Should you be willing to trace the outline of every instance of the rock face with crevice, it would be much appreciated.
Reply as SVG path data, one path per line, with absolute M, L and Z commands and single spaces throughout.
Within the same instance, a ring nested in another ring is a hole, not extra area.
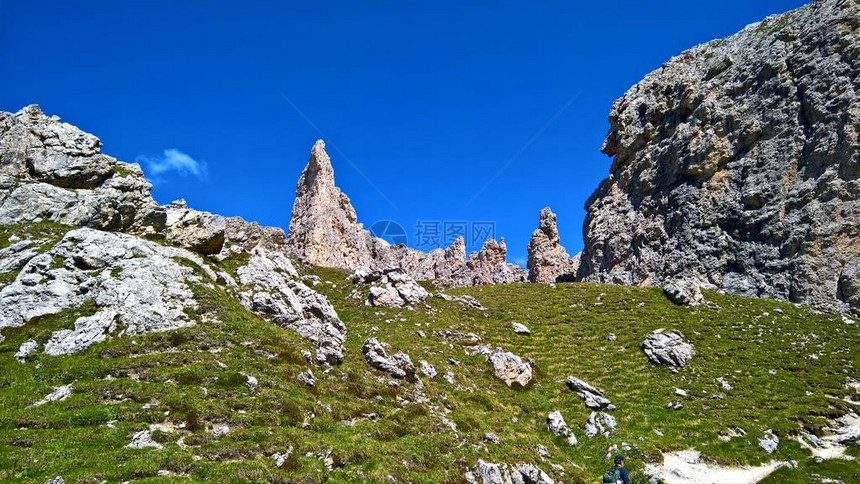
M 467 256 L 463 239 L 458 237 L 449 248 L 424 252 L 401 245 L 394 246 L 383 240 L 375 237 L 358 222 L 356 212 L 349 199 L 335 184 L 333 167 L 323 141 L 319 140 L 313 146 L 310 159 L 298 182 L 287 241 L 291 254 L 298 259 L 311 265 L 352 270 L 380 270 L 397 267 L 416 280 L 434 280 L 443 286 L 461 286 L 520 282 L 526 280 L 526 273 L 519 267 L 506 262 L 506 246 L 504 240 L 487 239 L 481 250 Z
M 557 215 L 551 211 L 548 206 L 540 211 L 539 227 L 532 235 L 528 247 L 528 260 L 527 265 L 529 272 L 528 279 L 533 282 L 546 283 L 573 281 L 578 271 L 579 263 L 579 254 L 572 259 L 568 254 L 566 250 L 560 243 L 560 238 L 557 227 Z
M 610 174 L 586 203 L 585 246 L 580 275 L 584 280 L 635 285 L 662 285 L 673 280 L 692 278 L 734 294 L 777 298 L 823 305 L 858 305 L 856 268 L 860 260 L 860 5 L 856 1 L 822 0 L 751 25 L 731 37 L 699 45 L 673 58 L 634 86 L 613 104 L 609 117 L 611 128 L 602 150 L 613 158 Z

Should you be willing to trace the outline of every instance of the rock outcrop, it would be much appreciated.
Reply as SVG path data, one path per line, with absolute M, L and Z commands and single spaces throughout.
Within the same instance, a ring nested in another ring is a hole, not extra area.
M 333 168 L 323 141 L 319 140 L 313 146 L 310 159 L 298 182 L 287 241 L 291 254 L 306 264 L 352 270 L 362 269 L 379 270 L 396 267 L 416 280 L 433 280 L 444 286 L 460 286 L 520 282 L 526 280 L 526 273 L 521 268 L 506 262 L 506 246 L 504 241 L 487 240 L 481 250 L 466 256 L 464 240 L 459 237 L 449 248 L 424 252 L 401 245 L 393 246 L 381 239 L 375 237 L 358 222 L 355 210 L 349 199 L 335 184 Z
M 0 224 L 5 225 L 43 220 L 49 220 L 71 226 L 84 226 L 103 230 L 128 232 L 138 234 L 155 234 L 163 229 L 166 217 L 165 212 L 150 196 L 151 185 L 146 181 L 138 165 L 123 163 L 101 153 L 101 143 L 98 138 L 54 117 L 45 116 L 37 105 L 31 105 L 15 113 L 0 112 Z
M 566 438 L 569 445 L 572 446 L 576 446 L 579 442 L 568 426 L 562 415 L 559 411 L 552 411 L 547 416 L 547 428 L 556 436 Z
M 355 283 L 365 283 L 372 284 L 367 299 L 367 304 L 375 306 L 400 307 L 411 305 L 425 301 L 430 294 L 412 278 L 397 267 L 392 267 L 381 271 L 373 271 L 360 269 L 351 275 L 350 279 Z
M 528 277 L 529 281 L 543 283 L 574 281 L 579 268 L 579 253 L 575 258 L 571 259 L 566 250 L 560 243 L 560 238 L 557 227 L 557 216 L 547 207 L 540 211 L 539 227 L 532 235 L 528 247 L 528 258 L 527 265 L 529 272 Z
M 163 208 L 151 198 L 151 187 L 139 166 L 122 162 L 101 153 L 101 142 L 95 137 L 44 113 L 34 104 L 14 113 L 0 112 L 0 225 L 23 224 L 53 221 L 70 229 L 59 242 L 47 244 L 45 240 L 17 240 L 0 250 L 0 273 L 17 272 L 0 286 L 0 328 L 21 326 L 41 317 L 91 304 L 95 311 L 77 318 L 73 328 L 54 332 L 42 348 L 47 355 L 63 355 L 78 352 L 115 334 L 136 334 L 174 329 L 194 324 L 188 313 L 197 307 L 192 288 L 195 284 L 220 284 L 250 310 L 311 340 L 317 348 L 317 362 L 334 364 L 342 360 L 346 329 L 327 299 L 304 285 L 287 257 L 284 230 L 188 208 L 183 200 Z M 225 271 L 216 271 L 204 255 L 220 262 L 232 258 L 248 261 L 237 270 L 238 282 Z M 19 348 L 18 360 L 24 362 L 40 346 L 34 341 Z M 166 244 L 151 242 L 141 236 L 162 239 Z
M 856 267 L 860 262 L 860 96 L 860 4 L 854 1 L 822 0 L 751 25 L 734 35 L 697 46 L 673 58 L 634 86 L 613 104 L 609 117 L 611 128 L 602 150 L 613 158 L 610 174 L 588 201 L 582 274 L 585 280 L 636 285 L 661 285 L 679 278 L 699 279 L 706 287 L 721 288 L 732 294 L 771 297 L 823 305 L 858 304 Z
M 514 464 L 512 465 L 488 463 L 480 459 L 472 470 L 466 473 L 465 480 L 470 484 L 554 484 L 553 479 L 540 469 L 532 464 Z

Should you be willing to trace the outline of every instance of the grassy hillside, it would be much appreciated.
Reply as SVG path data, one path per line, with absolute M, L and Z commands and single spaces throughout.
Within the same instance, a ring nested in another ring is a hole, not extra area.
M 314 288 L 328 296 L 349 329 L 345 363 L 328 370 L 306 364 L 300 352 L 312 346 L 293 333 L 250 314 L 220 287 L 197 287 L 197 326 L 163 333 L 111 339 L 73 356 L 54 357 L 38 354 L 22 365 L 12 357 L 22 342 L 30 338 L 44 342 L 52 330 L 70 327 L 75 318 L 95 309 L 91 306 L 65 311 L 20 328 L 4 330 L 0 351 L 0 482 L 40 483 L 61 474 L 67 482 L 382 482 L 461 483 L 464 472 L 480 458 L 490 462 L 534 462 L 561 483 L 595 482 L 606 467 L 609 446 L 629 444 L 628 460 L 635 473 L 662 452 L 697 448 L 715 462 L 755 464 L 773 459 L 799 461 L 798 469 L 780 469 L 767 482 L 817 482 L 813 475 L 860 483 L 858 461 L 816 461 L 790 437 L 804 427 L 816 431 L 830 419 L 856 407 L 845 400 L 860 401 L 856 391 L 845 385 L 850 377 L 858 377 L 860 334 L 837 315 L 820 314 L 785 303 L 706 294 L 709 305 L 696 309 L 673 306 L 658 290 L 588 284 L 516 285 L 451 289 L 447 294 L 475 296 L 486 308 L 485 312 L 433 297 L 417 310 L 372 308 L 349 296 L 355 288 L 341 271 L 313 269 L 324 281 Z M 509 388 L 494 376 L 484 358 L 463 351 L 470 344 L 433 335 L 433 331 L 475 332 L 484 342 L 535 360 L 536 380 L 526 388 Z M 359 348 L 370 335 L 408 353 L 414 362 L 427 359 L 440 373 L 435 379 L 422 378 L 422 384 L 391 380 L 365 363 Z M 590 412 L 562 381 L 572 375 L 602 388 L 617 407 L 618 431 L 609 437 L 586 438 L 582 427 Z M 676 374 L 649 363 L 639 346 L 647 333 L 658 328 L 680 329 L 698 352 L 687 368 Z M 581 443 L 573 448 L 546 430 L 546 413 L 559 409 Z M 164 449 L 127 449 L 133 433 L 147 428 Z M 28 408 L 58 385 L 73 384 L 69 399 Z M 768 456 L 755 442 L 769 428 L 782 439 L 776 454 Z M 297 374 L 311 367 L 318 381 L 313 389 L 296 380 Z M 744 428 L 748 435 L 725 442 L 718 437 L 733 425 Z M 512 320 L 528 325 L 533 335 L 520 337 L 511 330 Z M 279 469 L 271 455 L 294 449 Z M 212 429 L 227 424 L 230 432 L 217 438 Z M 545 445 L 552 458 L 542 459 L 535 448 Z M 683 401 L 682 410 L 666 409 L 669 401 Z M 442 378 L 447 369 L 454 373 L 455 385 Z M 723 390 L 718 378 L 724 377 L 734 389 Z M 500 443 L 487 442 L 486 433 L 496 434 Z M 675 396 L 676 387 L 688 391 L 689 397 Z M 8 244 L 8 234 L 0 234 L 0 247 Z M 551 464 L 562 465 L 564 472 L 551 472 Z M 249 375 L 257 379 L 256 388 L 248 384 Z M 860 456 L 855 444 L 848 454 Z

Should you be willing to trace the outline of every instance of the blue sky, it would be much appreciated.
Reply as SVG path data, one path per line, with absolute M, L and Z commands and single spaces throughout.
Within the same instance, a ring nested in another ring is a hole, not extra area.
M 610 159 L 599 152 L 612 102 L 644 75 L 687 47 L 735 32 L 747 24 L 801 5 L 801 1 L 603 1 L 580 6 L 570 2 L 271 2 L 199 2 L 44 2 L 0 0 L 0 110 L 15 111 L 32 102 L 101 138 L 105 152 L 125 161 L 140 161 L 155 184 L 154 197 L 163 204 L 184 197 L 191 207 L 287 227 L 296 183 L 319 131 L 327 137 L 339 185 L 351 198 L 365 227 L 388 218 L 404 226 L 413 244 L 416 221 L 493 221 L 496 235 L 507 238 L 510 260 L 522 263 L 541 208 L 549 204 L 558 214 L 562 242 L 572 254 L 581 249 L 585 200 L 608 173 Z M 518 153 L 517 157 L 481 192 L 482 188 Z M 315 128 L 283 97 L 300 109 Z

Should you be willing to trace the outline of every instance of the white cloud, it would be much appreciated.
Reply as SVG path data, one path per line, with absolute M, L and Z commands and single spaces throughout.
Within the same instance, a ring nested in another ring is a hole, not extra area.
M 151 181 L 155 183 L 163 180 L 163 176 L 168 173 L 173 172 L 181 176 L 186 176 L 190 175 L 202 180 L 206 180 L 208 174 L 206 161 L 198 161 L 180 150 L 172 149 L 165 149 L 163 157 L 138 156 L 136 160 L 143 165 L 145 171 Z

